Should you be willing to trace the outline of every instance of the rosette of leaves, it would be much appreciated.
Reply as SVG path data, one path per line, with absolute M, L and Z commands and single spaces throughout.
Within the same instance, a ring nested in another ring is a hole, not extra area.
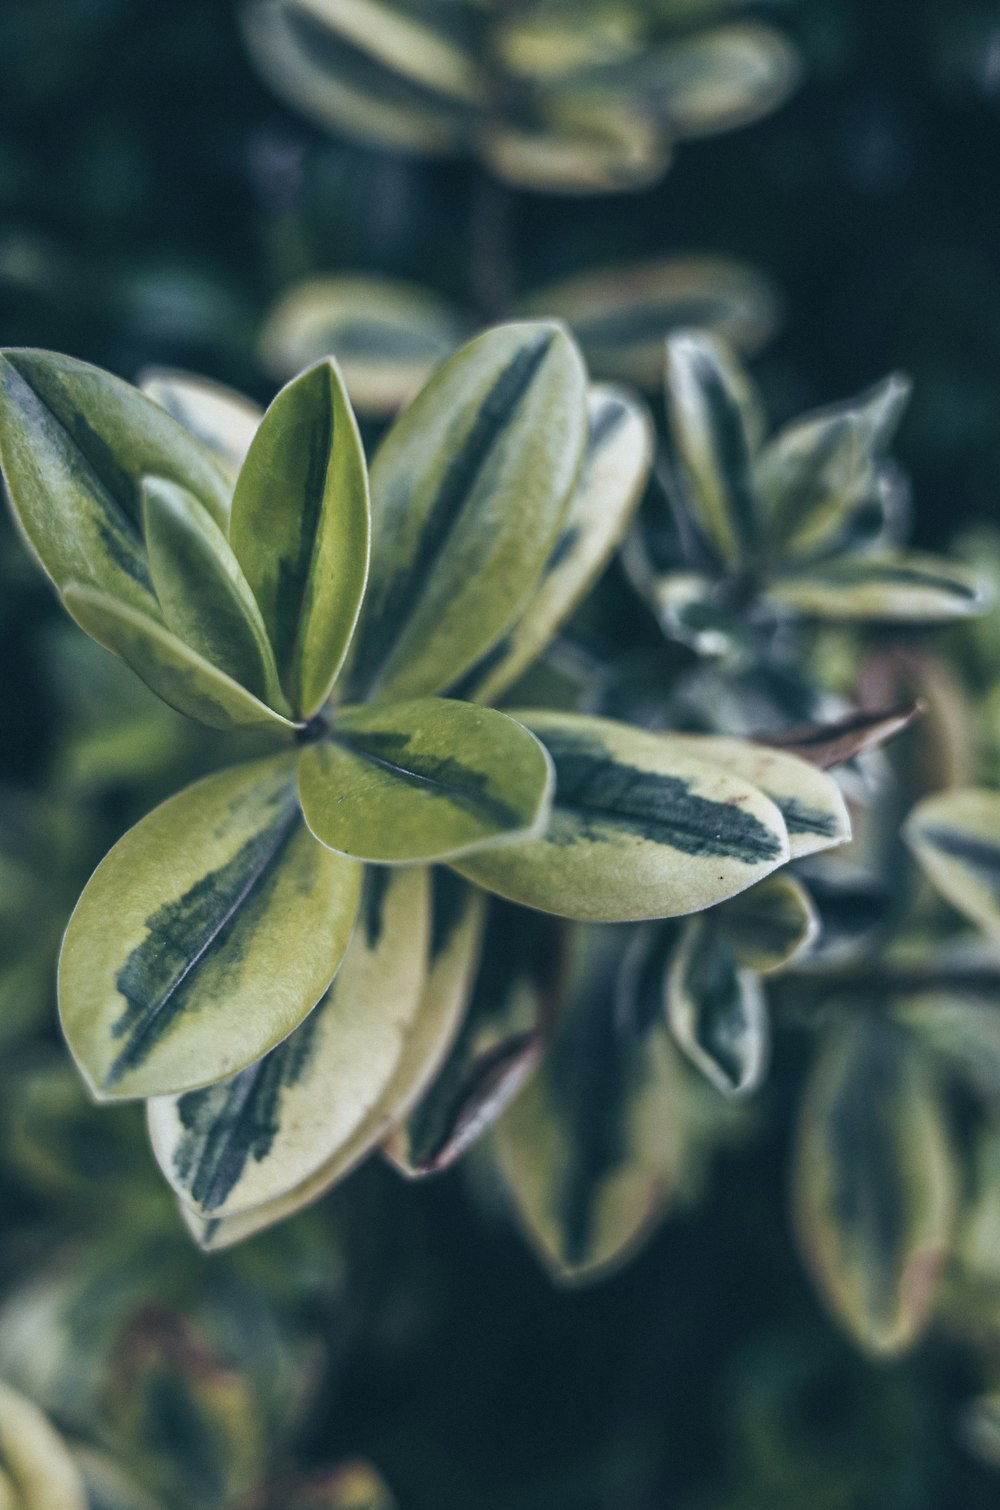
M 670 465 L 662 474 L 670 509 L 650 509 L 629 560 L 633 578 L 668 635 L 704 655 L 746 667 L 780 659 L 780 635 L 789 626 L 810 624 L 867 626 L 944 624 L 981 613 L 986 605 L 985 589 L 973 573 L 947 560 L 903 548 L 905 488 L 887 452 L 908 395 L 907 382 L 894 375 L 858 397 L 794 420 L 769 438 L 760 399 L 750 375 L 722 339 L 697 331 L 668 338 L 666 394 L 671 446 Z
M 159 404 L 94 368 L 45 353 L 12 350 L 3 357 L 0 444 L 9 492 L 22 529 L 75 620 L 175 708 L 207 726 L 243 735 L 256 760 L 217 771 L 158 808 L 121 839 L 85 888 L 65 936 L 59 970 L 60 1011 L 68 1043 L 98 1099 L 150 1098 L 154 1146 L 198 1236 L 210 1245 L 233 1241 L 311 1200 L 386 1136 L 428 1086 L 458 1027 L 478 948 L 483 888 L 544 912 L 613 921 L 704 909 L 752 884 L 788 860 L 790 838 L 780 809 L 757 785 L 706 755 L 611 721 L 530 709 L 514 717 L 489 707 L 539 652 L 613 550 L 647 474 L 649 423 L 627 393 L 588 386 L 577 350 L 559 326 L 534 323 L 498 327 L 450 357 L 388 434 L 368 471 L 337 367 L 319 362 L 286 387 L 259 421 L 243 401 L 189 379 L 153 377 Z
M 632 190 L 656 182 L 668 168 L 675 142 L 734 129 L 767 114 L 783 102 L 798 80 L 796 52 L 777 30 L 756 19 L 732 19 L 733 0 L 697 5 L 595 0 L 571 4 L 553 0 L 452 0 L 433 6 L 422 0 L 254 0 L 244 7 L 244 34 L 252 57 L 266 80 L 290 103 L 326 128 L 387 149 L 434 156 L 474 153 L 492 172 L 511 184 L 549 192 L 580 193 Z

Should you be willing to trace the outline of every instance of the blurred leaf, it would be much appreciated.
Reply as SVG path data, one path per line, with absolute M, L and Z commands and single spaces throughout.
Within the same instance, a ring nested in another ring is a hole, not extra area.
M 189 433 L 208 448 L 234 485 L 264 411 L 240 393 L 201 377 L 165 368 L 147 368 L 140 375 L 137 386 Z M 308 363 L 304 361 L 295 367 L 296 372 Z
M 711 917 L 712 925 L 725 939 L 733 953 L 736 965 L 753 971 L 766 972 L 783 968 L 808 950 L 820 932 L 820 921 L 807 891 L 788 870 L 776 873 L 713 909 Z
M 397 1503 L 382 1477 L 368 1464 L 357 1462 L 343 1465 L 330 1474 L 318 1476 L 279 1490 L 276 1498 L 266 1500 L 267 1510 L 397 1510 Z
M 912 810 L 902 833 L 935 888 L 965 916 L 991 934 L 1000 934 L 1000 792 L 979 788 L 945 791 L 925 799 Z
M 697 918 L 686 925 L 667 977 L 667 1016 L 673 1036 L 691 1062 L 720 1091 L 733 1098 L 748 1095 L 759 1087 L 767 1068 L 770 1035 L 767 1011 L 758 977 L 754 972 L 740 967 L 724 932 L 712 926 L 712 919 Z
M 834 560 L 773 579 L 766 588 L 766 597 L 777 606 L 803 616 L 842 621 L 945 622 L 979 614 L 989 606 L 989 596 L 978 578 L 943 558 L 909 552 L 890 556 Z
M 12 1510 L 87 1510 L 83 1483 L 67 1448 L 36 1406 L 0 1381 L 0 1503 Z

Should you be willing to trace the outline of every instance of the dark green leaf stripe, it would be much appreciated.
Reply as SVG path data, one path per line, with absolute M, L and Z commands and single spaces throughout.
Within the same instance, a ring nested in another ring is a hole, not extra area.
M 991 934 L 1000 933 L 1000 792 L 987 788 L 952 788 L 931 796 L 916 806 L 905 824 L 904 835 L 934 887 L 963 914 Z
M 790 835 L 811 834 L 834 840 L 841 832 L 841 824 L 838 814 L 815 809 L 795 798 L 777 796 L 772 798 L 781 812 Z
M 1000 899 L 1000 832 L 994 840 L 978 838 L 956 829 L 943 826 L 926 825 L 920 829 L 920 839 L 935 848 L 943 854 L 960 862 L 974 871 L 986 886 Z
M 699 385 L 707 413 L 707 422 L 720 480 L 724 484 L 728 503 L 728 516 L 740 547 L 744 553 L 750 550 L 756 541 L 757 529 L 756 506 L 751 480 L 751 458 L 743 417 L 719 370 L 704 353 L 698 353 L 693 359 L 693 378 Z
M 355 737 L 335 728 L 330 733 L 330 742 L 351 753 L 415 790 L 440 795 L 470 815 L 484 814 L 499 828 L 517 828 L 522 823 L 517 808 L 489 790 L 489 775 L 470 767 L 453 755 L 433 756 L 414 749 L 411 734 L 388 731 L 374 731 Z

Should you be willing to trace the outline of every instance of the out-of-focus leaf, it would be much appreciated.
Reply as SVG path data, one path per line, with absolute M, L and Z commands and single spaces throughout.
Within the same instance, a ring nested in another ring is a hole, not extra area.
M 747 376 L 723 343 L 706 333 L 688 331 L 669 337 L 667 344 L 667 399 L 672 439 L 681 470 L 686 500 L 699 529 L 725 562 L 736 563 L 751 553 L 758 540 L 760 523 L 752 476 L 753 457 L 763 435 L 763 421 L 759 400 Z
M 818 861 L 796 867 L 797 873 L 807 886 L 811 902 L 819 917 L 820 927 L 804 965 L 807 969 L 815 963 L 821 968 L 828 963 L 842 963 L 871 949 L 879 932 L 885 929 L 892 914 L 892 893 L 885 880 L 838 856 L 823 855 Z
M 291 0 L 292 8 L 322 24 L 345 43 L 368 55 L 372 60 L 413 82 L 469 102 L 478 101 L 486 84 L 473 56 L 461 43 L 472 40 L 472 33 L 463 34 L 460 10 L 450 7 L 411 6 L 392 0 Z
M 189 433 L 209 449 L 228 477 L 235 481 L 264 412 L 258 405 L 234 390 L 195 375 L 164 368 L 148 368 L 139 376 L 138 387 Z M 298 371 L 309 363 L 304 360 L 293 369 Z
M 124 836 L 96 870 L 73 913 L 60 957 L 59 990 L 62 1029 L 97 1098 L 152 1096 L 198 1088 L 252 1063 L 299 1025 L 326 990 L 344 955 L 357 910 L 362 868 L 316 843 L 302 821 L 294 787 L 294 756 L 284 755 L 211 775 L 164 803 Z
M 945 791 L 923 800 L 911 813 L 903 830 L 905 838 L 936 889 L 967 917 L 991 934 L 1000 934 L 1000 793 L 983 787 Z
M 418 286 L 383 278 L 358 275 L 310 279 L 286 291 L 269 313 L 260 336 L 261 361 L 278 378 L 287 379 L 313 361 L 332 354 L 337 360 L 356 409 L 372 415 L 391 414 L 413 399 L 438 365 L 468 336 L 470 320 L 463 311 Z
M 229 485 L 210 454 L 146 396 L 99 369 L 63 356 L 32 350 L 8 350 L 0 356 L 0 461 L 18 522 L 47 573 L 61 590 L 71 582 L 83 583 L 146 613 L 157 614 L 141 531 L 141 484 L 146 475 L 164 476 L 193 492 L 220 525 L 224 525 L 229 505 Z
M 782 750 L 824 770 L 833 769 L 890 740 L 910 726 L 923 712 L 924 706 L 919 700 L 876 711 L 859 711 L 832 722 L 817 724 L 761 736 L 760 742 Z
M 713 927 L 724 935 L 738 966 L 760 972 L 769 972 L 787 965 L 808 949 L 820 932 L 820 921 L 807 891 L 794 876 L 785 871 L 774 874 L 714 909 L 711 916 Z
M 148 1182 L 151 1164 L 137 1137 L 136 1108 L 96 1109 L 87 1096 L 78 1074 L 63 1054 L 8 1076 L 5 1112 L 7 1122 L 6 1159 L 34 1188 L 67 1200 L 101 1201 L 110 1204 L 134 1202 Z
M 488 126 L 482 144 L 483 157 L 496 174 L 511 185 L 550 194 L 597 194 L 637 190 L 657 181 L 666 171 L 672 155 L 669 141 L 661 129 L 629 108 L 628 102 L 598 101 L 589 96 L 564 92 L 559 98 L 546 101 L 542 122 L 497 121 Z
M 996 1005 L 1000 993 L 1000 959 L 994 954 L 967 961 L 972 970 L 981 967 L 983 980 L 977 993 L 970 981 L 964 992 L 957 980 L 950 988 L 908 993 L 893 1002 L 893 1015 L 920 1040 L 939 1063 L 990 1103 L 1000 1106 L 1000 1011 Z
M 299 783 L 303 812 L 313 833 L 327 846 L 357 858 L 384 863 L 449 858 L 516 835 L 530 836 L 542 831 L 550 813 L 554 770 L 543 744 L 518 722 L 495 710 L 444 698 L 424 698 L 406 702 L 349 708 L 336 712 L 327 737 L 303 750 L 299 763 Z
M 901 1029 L 881 1017 L 858 1015 L 841 1022 L 829 1036 L 816 1065 L 801 1114 L 795 1163 L 795 1221 L 803 1256 L 831 1312 L 862 1347 L 876 1354 L 895 1355 L 910 1347 L 929 1322 L 940 1272 L 949 1252 L 956 1195 L 956 1178 L 942 1107 L 917 1049 Z
M 556 787 L 552 819 L 542 839 L 511 844 L 464 858 L 455 867 L 471 879 L 509 899 L 545 911 L 592 921 L 625 921 L 693 912 L 712 905 L 761 879 L 789 858 L 785 821 L 768 797 L 737 775 L 667 739 L 608 720 L 527 710 L 516 715 L 544 742 L 556 765 Z
M 372 574 L 349 666 L 350 696 L 396 699 L 434 693 L 454 683 L 505 631 L 528 601 L 561 528 L 586 441 L 586 376 L 577 349 L 560 328 L 543 322 L 499 326 L 476 339 L 445 363 L 393 427 L 376 456 L 371 475 L 373 522 Z
M 295 710 L 308 718 L 323 705 L 343 661 L 358 617 L 367 579 L 370 523 L 366 465 L 361 440 L 347 394 L 335 363 L 329 359 L 317 363 L 282 389 L 268 409 L 254 437 L 236 485 L 230 528 L 231 545 L 261 610 L 285 691 Z
M 475 700 L 492 704 L 543 649 L 586 592 L 620 542 L 646 481 L 654 447 L 654 433 L 645 409 L 622 390 L 604 386 L 591 388 L 588 403 L 589 433 L 581 471 L 561 529 L 525 613 L 468 674 L 463 684 Z
M 673 1188 L 677 1157 L 678 1088 L 675 1055 L 661 1018 L 638 1019 L 628 1010 L 616 1011 L 617 946 L 607 930 L 572 930 L 573 969 L 560 1026 L 537 1073 L 497 1125 L 493 1140 L 501 1171 L 526 1234 L 555 1279 L 572 1284 L 594 1279 L 620 1265 L 639 1246 L 662 1215 Z
M 98 643 L 121 658 L 165 703 L 197 722 L 218 729 L 256 729 L 290 733 L 295 725 L 192 649 L 157 620 L 113 597 L 73 583 L 62 594 L 62 602 L 77 624 Z
M 85 1487 L 87 1510 L 163 1510 L 154 1498 L 129 1475 L 128 1471 L 107 1455 L 89 1448 L 75 1447 L 73 1455 Z
M 429 943 L 428 873 L 419 869 L 369 871 L 358 926 L 331 988 L 303 1024 L 265 1057 L 229 1079 L 179 1097 L 153 1099 L 148 1106 L 150 1135 L 159 1164 L 178 1196 L 202 1216 L 223 1218 L 287 1195 L 327 1165 L 357 1131 L 390 1083 L 421 1003 Z
M 599 377 L 635 383 L 648 390 L 659 389 L 663 378 L 663 340 L 673 332 L 698 327 L 720 335 L 740 350 L 751 354 L 764 345 L 773 332 L 777 318 L 776 298 L 770 284 L 758 273 L 743 264 L 716 256 L 659 260 L 604 268 L 540 288 L 521 301 L 520 307 L 526 315 L 560 317 L 573 329 L 592 371 Z
M 909 552 L 889 556 L 838 559 L 771 580 L 766 589 L 766 597 L 777 606 L 801 616 L 844 621 L 947 622 L 979 614 L 989 606 L 989 595 L 975 575 L 942 558 Z
M 208 662 L 265 702 L 273 703 L 285 710 L 266 630 L 256 601 L 224 534 L 193 495 L 165 479 L 147 478 L 143 485 L 142 512 L 150 575 L 165 623 L 173 634 Z
M 265 1510 L 397 1510 L 397 1502 L 381 1475 L 369 1464 L 358 1462 L 342 1465 L 330 1474 L 322 1475 L 277 1489 L 275 1498 L 265 1500 Z
M 8 1510 L 87 1510 L 87 1502 L 82 1479 L 66 1447 L 38 1407 L 0 1381 L 0 1503 Z
M 731 1097 L 747 1096 L 759 1087 L 766 1071 L 769 1052 L 770 1031 L 766 1005 L 757 974 L 740 966 L 724 932 L 713 927 L 711 921 L 699 917 L 688 922 L 672 960 L 667 980 L 667 1016 L 673 1036 L 688 1058 L 716 1088 Z
M 672 734 L 663 737 L 670 750 L 685 753 L 692 759 L 702 759 L 727 770 L 763 791 L 780 811 L 788 831 L 791 858 L 798 859 L 829 847 L 846 843 L 851 837 L 850 819 L 841 791 L 833 779 L 795 755 L 754 742 L 725 736 Z

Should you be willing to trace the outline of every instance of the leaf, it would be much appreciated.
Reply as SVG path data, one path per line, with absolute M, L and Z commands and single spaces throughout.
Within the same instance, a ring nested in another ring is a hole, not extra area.
M 194 651 L 153 618 L 105 594 L 71 583 L 62 594 L 62 602 L 77 624 L 99 644 L 121 658 L 163 701 L 193 720 L 217 729 L 256 729 L 290 733 L 295 725 Z
M 720 336 L 740 350 L 751 354 L 765 345 L 777 324 L 777 301 L 770 283 L 753 269 L 724 257 L 661 259 L 596 269 L 536 290 L 519 302 L 519 310 L 526 316 L 561 318 L 572 328 L 592 372 L 599 377 L 636 384 L 649 391 L 660 388 L 663 380 L 663 342 L 670 333 L 700 327 Z
M 119 841 L 92 876 L 70 920 L 59 964 L 59 996 L 63 1029 L 78 1063 L 97 1098 L 150 1096 L 196 1089 L 252 1063 L 296 1028 L 325 992 L 346 950 L 357 908 L 362 869 L 316 843 L 303 825 L 295 796 L 293 756 L 285 755 L 225 770 L 194 784 L 153 811 Z
M 761 972 L 777 970 L 791 963 L 808 950 L 820 933 L 820 921 L 808 893 L 794 876 L 785 870 L 769 877 L 712 910 L 711 923 L 724 937 L 739 967 Z
M 982 581 L 944 558 L 907 552 L 879 557 L 837 559 L 771 580 L 766 589 L 766 598 L 779 607 L 801 616 L 839 621 L 900 622 L 947 622 L 983 613 L 991 601 Z
M 966 917 L 991 934 L 1000 934 L 1000 792 L 982 788 L 951 789 L 925 799 L 911 811 L 902 834 L 935 888 Z
M 391 700 L 430 694 L 452 685 L 504 632 L 528 603 L 563 522 L 586 440 L 586 376 L 576 348 L 561 328 L 543 323 L 502 325 L 475 339 L 444 364 L 392 428 L 376 456 L 371 475 L 373 518 L 372 574 L 347 676 L 352 700 Z
M 617 1011 L 615 980 L 620 957 L 615 940 L 607 930 L 573 930 L 571 937 L 573 969 L 565 1013 L 538 1072 L 497 1125 L 493 1140 L 499 1167 L 526 1234 L 553 1277 L 564 1283 L 590 1282 L 620 1266 L 639 1246 L 663 1214 L 674 1186 L 678 1149 L 676 1060 L 663 1022 L 638 1022 Z
M 538 832 L 547 820 L 551 802 L 552 766 L 544 747 L 529 731 L 502 713 L 468 703 L 433 698 L 339 710 L 331 722 L 327 737 L 303 750 L 299 764 L 299 786 L 305 818 L 317 838 L 332 849 L 369 861 L 398 862 L 438 859 L 462 854 L 512 835 Z
M 451 1166 L 498 1118 L 534 1070 L 555 1011 L 553 1003 L 562 956 L 561 927 L 548 918 L 516 908 L 493 905 L 483 949 L 483 963 L 469 1008 L 451 1052 L 424 1097 L 385 1143 L 384 1152 L 400 1173 L 411 1178 L 437 1173 Z
M 369 542 L 369 503 L 364 453 L 354 416 L 337 367 L 329 358 L 310 368 L 282 389 L 267 411 L 257 431 L 237 481 L 230 527 L 230 542 L 260 608 L 274 651 L 282 684 L 295 710 L 308 718 L 323 705 L 343 661 L 359 614 L 367 578 Z
M 536 658 L 583 597 L 620 542 L 645 485 L 653 454 L 654 434 L 646 411 L 623 390 L 603 386 L 590 389 L 588 439 L 581 471 L 561 529 L 543 569 L 541 579 L 523 615 L 467 675 L 462 687 L 472 686 L 471 700 L 492 704 Z
M 862 1348 L 877 1355 L 897 1355 L 912 1345 L 928 1325 L 941 1270 L 949 1252 L 956 1196 L 956 1177 L 943 1113 L 923 1062 L 899 1028 L 875 1016 L 852 1016 L 830 1034 L 813 1071 L 798 1129 L 794 1177 L 795 1222 L 803 1258 L 832 1314 Z
M 0 1380 L 0 1504 L 13 1510 L 87 1510 L 87 1501 L 82 1480 L 66 1446 L 39 1409 Z
M 564 94 L 557 99 L 549 95 L 544 104 L 542 120 L 494 121 L 482 137 L 481 152 L 488 166 L 501 179 L 514 187 L 549 194 L 602 194 L 637 190 L 655 183 L 669 168 L 672 152 L 668 136 L 629 107 L 628 103 L 606 102 Z
M 895 374 L 856 398 L 827 408 L 793 422 L 765 445 L 755 463 L 755 481 L 768 516 L 766 532 L 778 557 L 807 557 L 838 549 L 852 515 L 870 505 L 877 493 L 879 470 L 909 397 L 910 385 L 903 376 Z
M 263 410 L 239 392 L 204 378 L 171 369 L 152 367 L 144 370 L 138 381 L 139 389 L 168 413 L 177 423 L 210 451 L 231 482 L 235 482 L 255 433 L 263 416 Z M 307 363 L 297 364 L 296 372 Z
M 968 964 L 982 963 L 984 976 L 993 976 L 977 993 L 972 983 L 964 990 L 957 980 L 946 989 L 939 988 L 900 996 L 892 1004 L 893 1016 L 921 1042 L 940 1068 L 948 1071 L 990 1104 L 1000 1106 L 1000 1013 L 997 1009 L 997 991 L 1000 984 L 1000 963 L 995 954 L 990 958 Z
M 526 906 L 590 921 L 627 921 L 692 912 L 712 905 L 756 882 L 788 859 L 788 839 L 781 815 L 769 799 L 743 779 L 661 737 L 605 719 L 528 710 L 515 715 L 544 742 L 556 766 L 556 788 L 552 818 L 544 837 L 472 855 L 455 864 L 460 873 L 502 896 Z
M 765 793 L 780 811 L 788 831 L 791 859 L 798 859 L 829 847 L 846 843 L 851 837 L 850 818 L 841 792 L 835 781 L 796 755 L 748 740 L 736 739 L 727 736 L 670 734 L 664 737 L 671 749 L 712 763 L 751 783 Z
M 432 927 L 427 978 L 421 1001 L 395 1070 L 380 1099 L 330 1161 L 306 1181 L 282 1197 L 235 1216 L 205 1220 L 183 1204 L 182 1215 L 197 1243 L 208 1252 L 228 1248 L 278 1223 L 321 1197 L 388 1137 L 426 1091 L 450 1049 L 464 1011 L 478 957 L 484 914 L 483 897 L 445 871 L 432 871 Z
M 328 353 L 336 357 L 355 408 L 371 415 L 390 415 L 413 399 L 438 365 L 466 338 L 469 320 L 461 310 L 423 288 L 386 278 L 355 275 L 304 280 L 285 292 L 268 314 L 260 339 L 261 362 L 265 368 L 283 381 Z
M 916 700 L 887 709 L 854 712 L 831 722 L 784 730 L 777 734 L 760 734 L 754 741 L 780 749 L 825 771 L 846 764 L 858 756 L 887 742 L 909 727 L 926 710 L 923 702 Z
M 201 657 L 263 700 L 283 704 L 277 673 L 260 610 L 222 531 L 190 493 L 161 478 L 146 478 L 143 487 L 143 523 L 151 578 L 167 628 Z
M 380 1474 L 371 1466 L 361 1461 L 342 1465 L 331 1473 L 319 1475 L 280 1489 L 280 1510 L 398 1510 L 397 1502 Z
M 420 7 L 412 14 L 396 0 L 293 0 L 293 8 L 338 35 L 343 42 L 369 56 L 377 63 L 412 82 L 471 103 L 479 102 L 487 83 L 470 51 L 460 45 L 461 40 L 472 40 L 473 33 L 464 38 L 459 16 L 454 7 L 438 20 L 432 7 Z
M 358 924 L 342 964 L 327 993 L 301 1026 L 268 1054 L 233 1077 L 178 1097 L 152 1099 L 148 1104 L 149 1129 L 156 1158 L 176 1194 L 202 1216 L 224 1218 L 285 1196 L 330 1162 L 356 1132 L 389 1085 L 422 1000 L 429 940 L 429 887 L 425 869 L 369 872 Z
M 149 473 L 165 477 L 190 490 L 221 525 L 228 513 L 229 486 L 209 454 L 147 397 L 102 370 L 69 358 L 40 351 L 17 349 L 0 353 L 0 461 L 15 515 L 35 554 L 59 589 L 74 581 L 106 593 L 135 608 L 157 615 L 141 532 L 141 482 Z
M 753 487 L 752 462 L 762 434 L 763 424 L 758 399 L 750 381 L 722 342 L 703 332 L 683 332 L 667 339 L 667 400 L 672 440 L 683 477 L 685 498 L 699 529 L 724 562 L 733 563 L 746 559 L 756 547 L 759 531 L 758 506 Z
M 724 932 L 713 927 L 711 921 L 698 917 L 687 924 L 669 970 L 667 985 L 667 1016 L 673 1036 L 689 1060 L 722 1093 L 733 1098 L 747 1096 L 759 1087 L 766 1071 L 769 1054 L 770 1029 L 766 1006 L 757 974 L 739 966 Z

